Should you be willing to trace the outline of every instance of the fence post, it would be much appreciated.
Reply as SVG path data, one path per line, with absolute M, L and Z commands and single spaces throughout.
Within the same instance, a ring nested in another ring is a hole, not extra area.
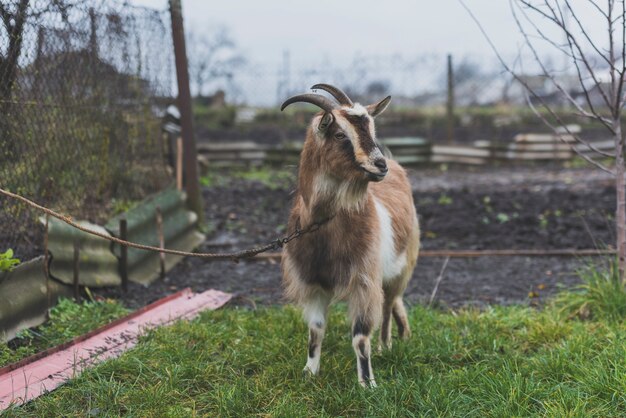
M 189 206 L 197 215 L 199 223 L 203 223 L 204 219 L 198 174 L 197 159 L 197 151 L 193 129 L 193 120 L 188 68 L 183 25 L 181 0 L 169 0 L 172 30 L 178 89 L 178 104 L 181 114 L 181 123 L 183 143 L 184 173 L 184 180 Z
M 121 245 L 120 248 L 121 251 L 120 256 L 120 265 L 119 263 L 122 289 L 125 294 L 128 290 L 128 247 L 125 245 Z M 128 240 L 127 225 L 127 219 L 120 219 L 119 223 L 120 239 L 126 241 Z
M 157 234 L 159 242 L 159 248 L 164 249 L 165 245 L 163 227 L 163 220 L 161 208 L 160 206 L 156 206 L 156 222 Z M 161 252 L 159 254 L 160 274 L 160 278 L 163 279 L 165 278 L 165 253 Z
M 183 143 L 181 137 L 177 137 L 176 144 L 176 163 L 175 167 L 176 175 L 176 182 L 177 190 L 181 191 L 183 187 Z
M 74 239 L 73 244 L 73 284 L 74 300 L 78 303 L 80 299 L 79 282 L 79 268 L 80 252 L 80 248 L 78 239 Z
M 452 55 L 448 53 L 447 58 L 447 97 L 446 108 L 447 130 L 447 139 L 449 143 L 452 143 L 454 138 L 454 127 L 455 123 L 454 118 L 454 80 L 452 59 Z

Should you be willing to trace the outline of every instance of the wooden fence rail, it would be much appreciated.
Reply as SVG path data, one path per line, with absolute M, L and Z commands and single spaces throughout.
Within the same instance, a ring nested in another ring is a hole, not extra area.
M 469 145 L 438 145 L 417 137 L 384 138 L 381 143 L 390 150 L 396 160 L 402 164 L 412 166 L 433 163 L 453 163 L 475 165 L 482 165 L 494 162 L 519 161 L 560 161 L 569 160 L 577 156 L 574 150 L 587 154 L 594 153 L 589 147 L 583 144 L 574 144 L 574 138 L 568 135 L 530 134 L 521 134 L 514 137 L 513 141 L 506 143 L 481 140 Z M 260 144 L 250 141 L 218 143 L 199 143 L 198 148 L 200 163 L 209 166 L 256 166 L 265 164 L 279 166 L 297 164 L 302 147 L 302 142 L 293 142 L 275 146 Z M 603 151 L 611 151 L 614 145 L 612 140 L 600 140 L 592 143 L 596 148 Z

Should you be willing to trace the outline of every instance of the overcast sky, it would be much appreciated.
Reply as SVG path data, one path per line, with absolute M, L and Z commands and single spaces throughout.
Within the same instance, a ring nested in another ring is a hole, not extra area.
M 207 30 L 219 24 L 228 27 L 240 48 L 247 57 L 258 62 L 276 62 L 280 60 L 284 49 L 288 49 L 294 61 L 308 61 L 324 56 L 334 59 L 347 56 L 351 58 L 357 53 L 372 55 L 399 53 L 405 56 L 432 53 L 494 58 L 489 47 L 473 21 L 457 0 L 382 0 L 374 1 L 352 0 L 318 0 L 314 1 L 282 0 L 232 0 L 228 1 L 182 0 L 186 27 L 198 31 Z M 467 4 L 482 23 L 501 51 L 513 56 L 519 43 L 519 35 L 512 18 L 508 0 L 466 0 Z M 135 4 L 163 8 L 167 6 L 167 0 L 133 0 Z M 573 0 L 579 3 L 583 0 Z
M 503 68 L 476 24 L 458 0 L 319 0 L 313 1 L 285 0 L 182 0 L 186 31 L 210 32 L 217 27 L 226 27 L 252 70 L 240 74 L 232 85 L 225 85 L 223 80 L 215 79 L 205 90 L 225 89 L 231 98 L 237 101 L 270 104 L 321 79 L 344 86 L 382 80 L 389 82 L 391 94 L 413 95 L 445 88 L 445 54 L 453 54 L 455 65 L 465 60 L 479 66 L 484 74 L 504 74 Z M 518 72 L 523 61 L 523 72 L 535 72 L 539 69 L 526 52 L 522 61 L 515 59 L 522 44 L 522 37 L 514 20 L 508 0 L 464 0 L 509 64 L 515 61 Z M 601 39 L 598 45 L 605 47 L 607 35 L 601 29 L 603 24 L 588 0 L 569 0 L 593 38 Z M 573 72 L 571 60 L 556 54 L 552 45 L 537 45 L 540 56 L 551 70 Z M 318 69 L 347 68 L 366 61 L 362 58 L 375 60 L 377 67 L 367 69 L 368 80 L 358 70 L 320 73 Z M 280 75 L 284 50 L 290 52 L 290 71 L 299 70 L 290 80 Z M 167 8 L 167 0 L 131 0 L 134 4 L 163 9 Z M 563 35 L 539 19 L 539 26 L 556 42 L 564 42 Z M 548 0 L 562 5 L 565 0 Z M 575 26 L 570 16 L 568 26 Z M 403 62 L 413 62 L 408 66 L 403 66 Z M 318 70 L 311 71 L 317 64 Z M 280 86 L 287 86 L 284 92 Z

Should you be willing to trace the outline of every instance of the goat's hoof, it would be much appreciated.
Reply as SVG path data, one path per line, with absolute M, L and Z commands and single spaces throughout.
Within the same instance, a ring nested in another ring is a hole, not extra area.
M 369 379 L 371 380 L 362 380 L 359 382 L 362 387 L 367 389 L 370 388 L 376 388 L 377 386 L 377 385 L 374 379 Z
M 311 378 L 317 375 L 318 371 L 319 370 L 314 370 L 309 367 L 310 366 L 305 366 L 302 372 L 304 378 Z
M 404 333 L 401 335 L 399 335 L 400 340 L 405 341 L 410 339 L 411 337 L 411 331 L 408 329 L 406 329 Z

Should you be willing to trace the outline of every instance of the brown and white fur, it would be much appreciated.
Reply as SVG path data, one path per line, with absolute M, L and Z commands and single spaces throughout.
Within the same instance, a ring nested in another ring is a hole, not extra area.
M 362 386 L 376 386 L 371 365 L 371 335 L 381 325 L 379 347 L 391 348 L 391 316 L 395 319 L 400 339 L 407 339 L 411 334 L 402 297 L 417 261 L 420 233 L 410 186 L 404 169 L 396 162 L 384 157 L 376 141 L 374 118 L 387 108 L 390 97 L 367 107 L 351 103 L 347 97 L 345 103 L 332 108 L 328 107 L 314 117 L 309 127 L 300 160 L 297 192 L 288 223 L 288 230 L 303 229 L 313 223 L 331 219 L 316 230 L 290 242 L 284 248 L 282 263 L 283 279 L 286 296 L 300 306 L 309 328 L 308 358 L 304 371 L 314 375 L 319 372 L 321 347 L 325 332 L 327 311 L 330 303 L 337 300 L 346 300 L 352 325 L 352 344 L 356 354 L 358 379 Z M 315 101 L 290 99 L 283 107 L 295 101 Z

